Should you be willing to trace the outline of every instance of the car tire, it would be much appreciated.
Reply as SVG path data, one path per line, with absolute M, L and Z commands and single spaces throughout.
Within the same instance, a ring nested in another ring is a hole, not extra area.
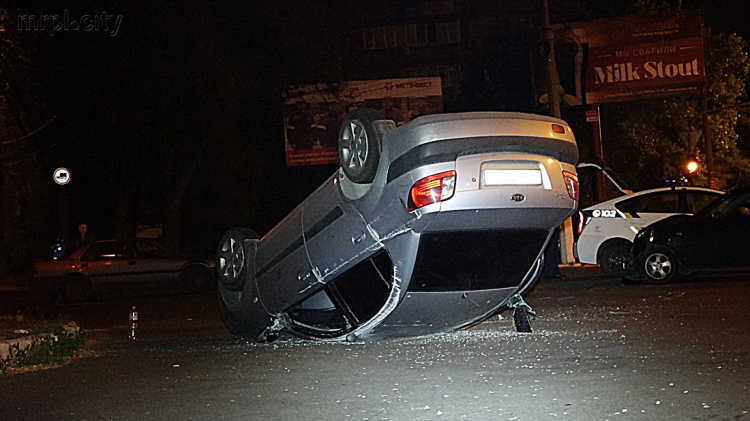
M 340 165 L 347 178 L 356 183 L 371 183 L 375 176 L 379 164 L 382 133 L 374 122 L 385 119 L 377 110 L 362 108 L 351 111 L 344 120 L 339 133 L 338 146 Z
M 92 288 L 88 279 L 78 276 L 68 276 L 65 280 L 61 287 L 60 296 L 63 301 L 68 302 L 83 302 L 89 300 L 92 295 Z
M 678 265 L 676 257 L 672 251 L 663 247 L 655 247 L 647 250 L 644 255 L 645 257 L 642 268 L 645 273 L 647 282 L 653 284 L 663 284 L 672 281 L 676 276 L 678 272 Z
M 245 243 L 246 240 L 257 239 L 258 235 L 255 231 L 244 228 L 232 228 L 226 232 L 220 241 L 217 252 L 216 263 L 216 268 L 217 280 L 220 286 L 230 291 L 241 291 L 244 287 L 247 273 L 248 261 L 248 248 Z
M 631 253 L 632 244 L 623 240 L 621 241 L 613 241 L 603 244 L 600 248 L 597 254 L 597 262 L 604 274 L 620 278 L 626 277 L 631 270 L 633 261 Z
M 211 274 L 208 268 L 200 266 L 193 266 L 185 269 L 181 275 L 180 278 L 185 288 L 192 292 L 197 292 L 209 290 L 212 286 Z

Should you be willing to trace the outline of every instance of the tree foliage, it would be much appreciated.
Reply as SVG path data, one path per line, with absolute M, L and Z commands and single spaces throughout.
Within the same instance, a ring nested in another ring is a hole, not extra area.
M 681 175 L 685 172 L 683 168 L 688 158 L 697 157 L 702 164 L 696 184 L 707 185 L 705 161 L 706 146 L 704 137 L 694 146 L 687 142 L 688 132 L 703 131 L 700 96 L 674 97 L 657 100 L 629 102 L 610 105 L 604 111 L 604 121 L 615 121 L 604 134 L 605 153 L 608 163 L 636 189 L 649 188 L 663 184 L 665 178 Z M 719 187 L 728 189 L 750 181 L 750 160 L 737 149 L 737 134 L 735 130 L 743 110 L 737 107 L 743 96 L 750 71 L 750 59 L 744 49 L 746 45 L 744 40 L 736 34 L 722 34 L 714 35 L 709 32 L 706 39 L 706 49 L 709 116 L 714 156 L 714 175 L 717 179 Z
M 35 258 L 34 250 L 43 250 L 38 243 L 49 221 L 49 209 L 46 203 L 49 199 L 48 185 L 42 179 L 40 152 L 49 148 L 49 139 L 45 128 L 53 119 L 47 112 L 47 105 L 39 94 L 41 89 L 38 80 L 38 43 L 35 35 L 12 30 L 10 24 L 16 17 L 16 11 L 0 8 L 0 191 L 1 195 L 0 206 L 0 250 L 7 264 L 14 268 Z

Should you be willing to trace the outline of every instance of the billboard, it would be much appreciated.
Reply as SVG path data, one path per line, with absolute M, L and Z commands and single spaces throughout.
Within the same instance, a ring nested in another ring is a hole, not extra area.
M 441 113 L 443 107 L 441 81 L 439 77 L 415 78 L 391 79 L 346 82 L 334 85 L 322 84 L 289 86 L 284 94 L 284 118 L 286 161 L 287 166 L 293 166 L 338 163 L 338 136 L 341 123 L 347 112 L 357 108 L 371 108 L 379 110 L 388 119 L 394 120 L 398 126 L 420 115 Z
M 682 13 L 675 15 L 631 16 L 582 22 L 555 27 L 556 45 L 575 44 L 577 53 L 582 55 L 584 51 L 588 52 L 583 69 L 575 69 L 577 74 L 583 73 L 581 89 L 576 88 L 576 93 L 585 92 L 585 102 L 591 104 L 652 98 L 673 94 L 697 92 L 705 80 L 704 48 L 701 15 L 697 13 Z M 584 60 L 575 59 L 579 66 Z

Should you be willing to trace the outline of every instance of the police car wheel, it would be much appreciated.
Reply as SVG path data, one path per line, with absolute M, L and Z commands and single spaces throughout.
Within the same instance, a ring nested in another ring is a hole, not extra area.
M 625 277 L 632 267 L 631 244 L 624 241 L 605 243 L 600 249 L 598 255 L 597 260 L 603 272 L 608 275 L 618 277 Z

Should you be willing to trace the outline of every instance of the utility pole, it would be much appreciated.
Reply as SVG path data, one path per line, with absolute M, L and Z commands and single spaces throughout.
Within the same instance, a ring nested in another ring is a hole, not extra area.
M 560 84 L 556 64 L 554 43 L 554 33 L 551 26 L 550 20 L 548 0 L 542 0 L 543 4 L 543 21 L 545 33 L 547 57 L 548 83 L 548 102 L 550 114 L 557 118 L 561 118 L 560 100 L 560 96 L 557 89 Z M 560 263 L 573 263 L 575 259 L 573 251 L 574 236 L 573 234 L 572 219 L 569 218 L 563 222 L 560 234 Z
M 598 105 L 589 105 L 586 111 L 586 120 L 590 128 L 590 134 L 593 145 L 594 154 L 597 159 L 597 164 L 602 165 L 605 163 L 604 159 L 601 132 L 601 119 L 600 110 Z M 595 197 L 597 202 L 601 202 L 606 201 L 604 172 L 601 169 L 596 172 L 594 179 Z
M 544 28 L 546 36 L 547 61 L 548 73 L 548 102 L 551 115 L 557 118 L 561 118 L 559 91 L 556 90 L 559 85 L 559 77 L 556 68 L 554 41 L 554 33 L 551 27 L 550 21 L 548 0 L 543 0 L 543 12 Z

